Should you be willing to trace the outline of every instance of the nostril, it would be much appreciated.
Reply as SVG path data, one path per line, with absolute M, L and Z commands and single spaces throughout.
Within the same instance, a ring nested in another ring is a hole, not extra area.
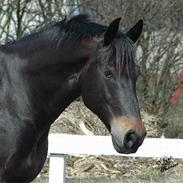
M 124 141 L 124 145 L 126 149 L 131 149 L 136 145 L 138 140 L 138 135 L 134 132 L 136 131 L 130 130 L 126 133 Z

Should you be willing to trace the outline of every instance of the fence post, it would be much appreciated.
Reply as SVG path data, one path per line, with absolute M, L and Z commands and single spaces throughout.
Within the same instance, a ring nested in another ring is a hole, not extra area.
M 49 169 L 49 183 L 65 183 L 65 171 L 66 159 L 64 154 L 55 154 L 51 153 L 50 155 L 49 162 L 50 160 L 49 165 L 50 165 Z

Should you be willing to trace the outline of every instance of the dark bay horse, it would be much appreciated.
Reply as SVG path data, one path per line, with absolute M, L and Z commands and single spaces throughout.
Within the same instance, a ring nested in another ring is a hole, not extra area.
M 85 105 L 97 115 L 105 125 L 111 134 L 114 147 L 119 153 L 134 153 L 142 143 L 146 133 L 143 123 L 140 116 L 138 101 L 136 95 L 136 81 L 139 73 L 139 69 L 135 62 L 135 51 L 134 44 L 137 40 L 142 32 L 143 22 L 139 21 L 136 25 L 125 34 L 118 30 L 120 18 L 113 21 L 108 27 L 89 21 L 86 15 L 79 15 L 70 19 L 57 22 L 41 30 L 19 40 L 5 44 L 0 46 L 0 182 L 30 182 L 37 176 L 43 166 L 47 155 L 48 139 L 48 134 L 50 126 L 65 108 L 77 97 L 82 96 Z

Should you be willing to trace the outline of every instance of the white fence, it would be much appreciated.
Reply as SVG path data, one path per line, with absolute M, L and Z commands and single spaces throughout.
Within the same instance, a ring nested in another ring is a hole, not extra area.
M 170 157 L 183 159 L 183 139 L 176 139 L 154 138 L 146 138 L 142 146 L 138 150 L 135 154 L 131 154 L 127 155 L 117 153 L 113 147 L 111 137 L 109 136 L 86 136 L 78 135 L 56 134 L 49 134 L 49 145 L 48 152 L 50 156 L 49 179 L 49 183 L 65 183 L 65 165 L 66 161 L 65 157 L 67 154 L 72 155 L 86 154 L 89 155 L 113 155 L 120 156 L 143 157 Z

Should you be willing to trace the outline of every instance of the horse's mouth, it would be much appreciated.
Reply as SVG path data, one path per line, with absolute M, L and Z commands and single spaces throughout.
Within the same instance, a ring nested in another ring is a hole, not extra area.
M 118 153 L 125 154 L 136 153 L 138 149 L 141 145 L 142 144 L 144 139 L 141 140 L 135 143 L 132 148 L 128 149 L 130 148 L 125 147 L 125 145 L 119 145 L 117 141 L 112 134 L 112 138 L 113 146 Z

